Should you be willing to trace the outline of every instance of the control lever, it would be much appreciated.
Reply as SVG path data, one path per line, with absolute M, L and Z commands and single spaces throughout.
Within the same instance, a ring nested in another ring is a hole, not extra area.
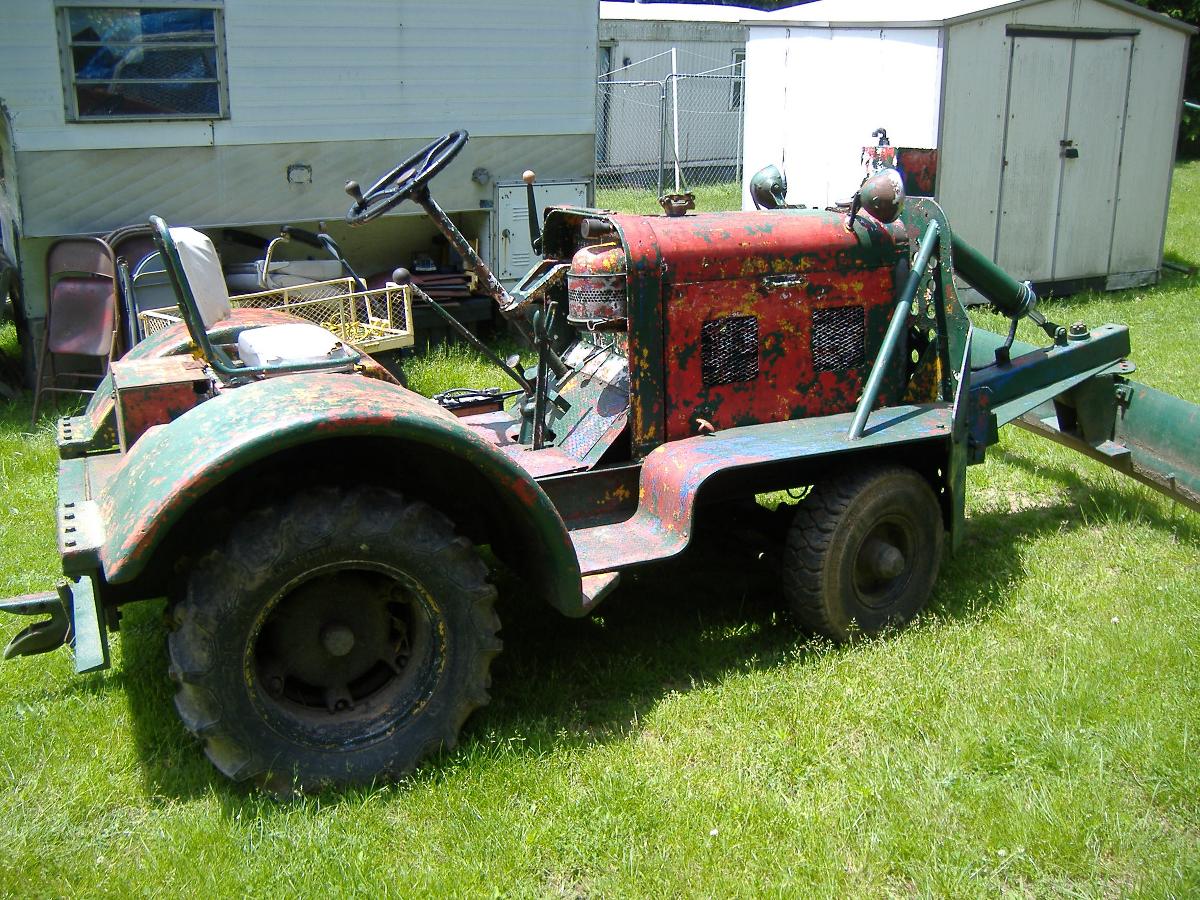
M 540 223 L 536 203 L 534 188 L 536 173 L 532 170 L 527 170 L 521 175 L 526 187 L 527 211 L 531 246 L 535 254 L 542 256 L 542 245 Z
M 536 387 L 519 371 L 520 356 L 515 354 L 506 359 L 502 359 L 460 322 L 448 311 L 413 282 L 411 274 L 406 268 L 396 268 L 392 274 L 392 283 L 400 287 L 408 287 L 414 298 L 424 303 L 436 312 L 451 329 L 484 356 L 497 365 L 531 397 L 536 393 Z M 570 408 L 565 400 L 555 400 L 555 405 L 565 413 Z
M 350 180 L 345 183 L 344 191 L 356 202 L 354 203 L 361 208 L 364 202 L 364 196 L 360 186 L 357 181 Z

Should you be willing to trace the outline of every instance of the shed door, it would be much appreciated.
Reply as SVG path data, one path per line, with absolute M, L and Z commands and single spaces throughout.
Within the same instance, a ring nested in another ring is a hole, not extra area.
M 1013 40 L 996 258 L 998 264 L 1020 279 L 1057 280 L 1104 275 L 1108 272 L 1132 42 L 1126 37 L 1099 40 L 1065 37 L 1020 36 Z

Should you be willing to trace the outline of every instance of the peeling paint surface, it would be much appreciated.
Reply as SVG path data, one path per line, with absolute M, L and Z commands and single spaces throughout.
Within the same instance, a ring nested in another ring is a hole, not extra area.
M 937 445 L 929 451 L 945 455 L 950 447 L 953 410 L 949 404 L 892 407 L 875 413 L 862 439 L 851 444 L 846 437 L 852 413 L 750 426 L 669 443 L 650 454 L 642 465 L 639 488 L 639 503 L 635 515 L 626 522 L 577 530 L 572 534 L 583 575 L 619 569 L 673 556 L 685 549 L 690 540 L 696 496 L 706 480 L 725 469 L 753 466 L 801 457 L 819 457 L 846 451 L 927 441 Z
M 463 459 L 491 479 L 512 514 L 529 518 L 539 538 L 540 567 L 554 587 L 550 600 L 557 605 L 577 602 L 579 572 L 567 532 L 555 508 L 531 476 L 437 404 L 411 392 L 371 379 L 345 374 L 303 374 L 269 379 L 230 390 L 186 413 L 168 427 L 151 428 L 125 456 L 106 483 L 96 492 L 105 537 L 100 557 L 106 579 L 116 584 L 136 577 L 161 539 L 195 501 L 239 469 L 287 448 L 327 438 L 350 436 L 394 437 L 422 443 Z
M 819 402 L 799 399 L 814 388 L 855 392 L 862 376 L 800 380 L 799 354 L 790 352 L 798 343 L 787 333 L 803 327 L 796 320 L 796 307 L 804 301 L 834 305 L 869 296 L 877 303 L 891 301 L 891 269 L 906 251 L 908 239 L 903 225 L 886 226 L 862 215 L 852 231 L 846 230 L 844 214 L 812 210 L 778 210 L 752 212 L 690 215 L 676 218 L 615 215 L 607 217 L 616 227 L 626 247 L 630 288 L 630 361 L 632 442 L 636 459 L 646 455 L 663 442 L 695 434 L 694 420 L 705 410 L 732 425 L 778 420 L 798 412 L 823 414 L 846 408 L 841 402 L 827 409 Z M 699 327 L 715 313 L 764 315 L 770 323 L 762 329 L 765 370 L 780 368 L 773 384 L 766 379 L 761 390 L 743 388 L 714 392 L 698 391 L 693 372 L 677 375 L 679 369 L 699 371 Z M 770 399 L 772 389 L 793 382 L 786 400 Z M 797 292 L 775 291 L 793 278 Z

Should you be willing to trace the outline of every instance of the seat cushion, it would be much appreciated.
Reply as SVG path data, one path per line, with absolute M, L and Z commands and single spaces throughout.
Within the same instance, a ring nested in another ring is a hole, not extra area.
M 289 323 L 249 329 L 241 332 L 238 338 L 238 353 L 245 366 L 256 367 L 292 363 L 312 362 L 326 359 L 333 355 L 346 355 L 340 338 L 317 325 L 309 323 Z

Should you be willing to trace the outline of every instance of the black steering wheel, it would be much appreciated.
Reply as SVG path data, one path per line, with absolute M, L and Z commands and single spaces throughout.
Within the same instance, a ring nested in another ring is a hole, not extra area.
M 450 163 L 461 150 L 469 136 L 466 130 L 455 130 L 433 141 L 407 159 L 380 179 L 364 193 L 354 181 L 347 182 L 346 191 L 356 200 L 346 214 L 346 221 L 353 226 L 364 224 L 375 219 L 410 197 Z

